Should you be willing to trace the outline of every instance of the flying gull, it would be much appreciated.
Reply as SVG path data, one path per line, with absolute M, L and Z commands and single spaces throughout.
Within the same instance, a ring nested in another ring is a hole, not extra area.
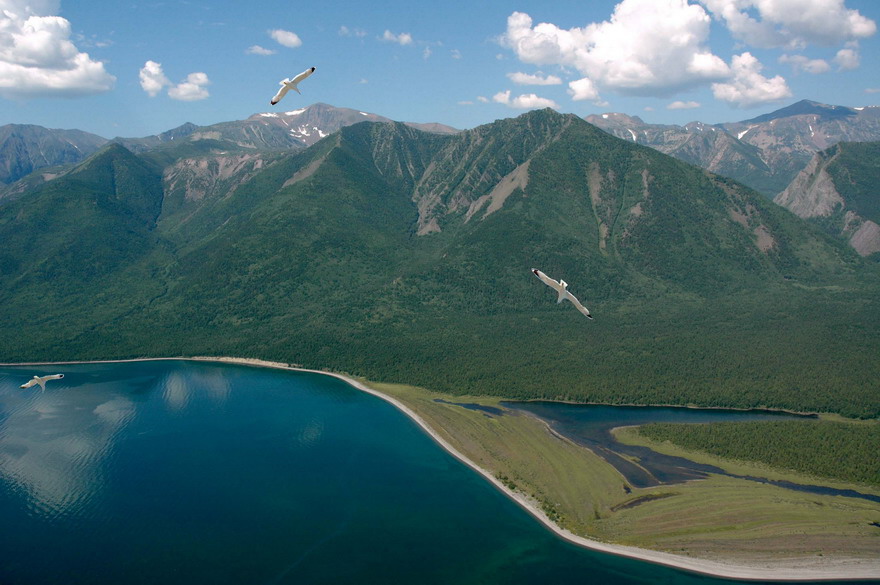
M 23 389 L 29 388 L 35 385 L 39 385 L 44 392 L 45 388 L 45 385 L 48 380 L 53 380 L 62 379 L 64 376 L 64 374 L 54 374 L 40 377 L 35 375 L 33 378 L 24 384 L 19 387 Z
M 297 93 L 301 93 L 297 87 L 298 83 L 302 81 L 309 76 L 315 71 L 316 67 L 312 67 L 290 79 L 285 79 L 280 82 L 281 88 L 278 92 L 272 99 L 270 103 L 273 105 L 277 104 L 286 94 L 291 89 L 297 91 Z
M 544 283 L 558 292 L 558 296 L 557 303 L 561 303 L 565 299 L 569 300 L 580 312 L 590 319 L 593 319 L 588 309 L 581 304 L 576 297 L 567 290 L 568 284 L 562 280 L 558 281 L 554 280 L 539 270 L 535 269 L 531 269 L 534 275 L 538 277 Z

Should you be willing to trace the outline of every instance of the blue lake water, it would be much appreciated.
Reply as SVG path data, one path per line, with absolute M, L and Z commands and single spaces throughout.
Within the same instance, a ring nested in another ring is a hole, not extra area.
M 715 584 L 720 580 L 584 549 L 562 541 L 468 468 L 443 451 L 411 421 L 388 404 L 329 376 L 230 365 L 172 361 L 0 368 L 0 584 L 206 583 L 217 584 L 407 583 L 602 584 Z M 45 392 L 17 387 L 34 374 L 65 373 L 65 379 L 49 383 Z

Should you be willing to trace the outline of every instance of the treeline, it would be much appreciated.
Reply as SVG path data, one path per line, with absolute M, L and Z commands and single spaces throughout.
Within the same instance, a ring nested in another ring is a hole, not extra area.
M 639 433 L 649 439 L 661 442 L 668 441 L 684 448 L 702 451 L 725 458 L 766 464 L 775 467 L 817 476 L 865 484 L 880 485 L 880 423 L 850 423 L 818 420 L 820 421 L 761 421 L 697 424 L 655 423 L 639 427 Z

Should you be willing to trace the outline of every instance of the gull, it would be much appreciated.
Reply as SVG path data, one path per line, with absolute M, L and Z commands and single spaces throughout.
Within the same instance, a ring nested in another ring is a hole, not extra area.
M 565 299 L 569 300 L 577 309 L 589 319 L 593 319 L 588 309 L 581 304 L 576 297 L 567 290 L 568 285 L 564 280 L 556 281 L 549 277 L 541 271 L 533 268 L 531 270 L 541 281 L 558 292 L 558 296 L 557 303 L 561 303 Z
M 316 67 L 312 67 L 290 79 L 285 79 L 280 82 L 281 88 L 275 96 L 270 100 L 271 105 L 277 104 L 286 94 L 291 88 L 301 94 L 297 86 L 299 83 L 309 76 L 315 71 Z
M 42 391 L 46 390 L 45 389 L 45 385 L 48 380 L 52 380 L 61 379 L 64 377 L 64 374 L 54 374 L 40 377 L 35 375 L 33 378 L 24 384 L 19 387 L 23 389 L 29 388 L 35 385 L 39 385 Z

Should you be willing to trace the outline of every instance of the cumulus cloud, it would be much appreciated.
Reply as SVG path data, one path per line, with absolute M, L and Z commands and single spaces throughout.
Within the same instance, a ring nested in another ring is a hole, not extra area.
M 792 55 L 784 54 L 779 59 L 779 63 L 790 64 L 795 72 L 804 72 L 812 74 L 818 74 L 828 72 L 831 68 L 828 62 L 823 59 L 810 59 L 802 55 Z
M 186 101 L 195 101 L 209 98 L 209 92 L 205 87 L 211 83 L 208 77 L 204 72 L 190 73 L 184 81 L 175 85 L 166 77 L 160 63 L 150 60 L 141 68 L 139 76 L 142 89 L 152 97 L 154 97 L 165 88 L 168 87 L 168 96 L 175 100 Z
M 693 109 L 698 108 L 702 105 L 698 102 L 694 101 L 674 101 L 666 106 L 667 109 L 672 110 L 678 110 Z
M 413 40 L 411 34 L 407 33 L 394 34 L 389 30 L 386 29 L 383 34 L 380 40 L 387 42 L 397 43 L 403 46 L 412 44 Z
M 506 74 L 507 76 L 513 83 L 520 85 L 558 85 L 562 84 L 561 78 L 553 75 L 548 75 L 546 76 L 540 72 L 536 74 L 528 74 L 520 72 Z
M 261 55 L 264 56 L 275 54 L 277 52 L 274 50 L 265 48 L 259 45 L 254 45 L 245 50 L 247 54 Z
M 196 101 L 205 99 L 209 97 L 209 92 L 205 87 L 211 83 L 207 75 L 202 72 L 189 73 L 185 81 L 169 89 L 168 94 L 172 99 L 184 101 Z
M 589 78 L 583 78 L 569 83 L 569 88 L 568 92 L 574 101 L 589 100 L 594 100 L 599 98 L 599 92 L 593 83 Z
M 723 60 L 710 51 L 707 44 L 711 18 L 701 6 L 688 4 L 687 0 L 622 0 L 616 7 L 610 20 L 580 28 L 564 29 L 550 23 L 534 24 L 529 14 L 515 12 L 509 16 L 506 31 L 500 39 L 503 45 L 511 48 L 522 62 L 538 65 L 557 65 L 573 68 L 595 84 L 627 94 L 644 95 L 669 94 L 677 90 L 723 79 L 729 75 L 729 68 Z
M 458 60 L 462 58 L 462 55 L 459 49 L 452 49 L 450 52 L 451 57 L 454 59 Z
M 713 95 L 718 99 L 735 106 L 744 108 L 768 102 L 776 101 L 792 96 L 791 91 L 782 77 L 777 75 L 771 79 L 761 75 L 762 65 L 751 53 L 746 52 L 733 57 L 732 62 L 733 77 L 729 82 L 712 84 Z
M 840 49 L 835 56 L 834 60 L 840 70 L 850 70 L 858 68 L 860 64 L 860 57 L 858 51 L 854 49 L 847 49 Z
M 511 94 L 510 90 L 496 93 L 491 99 L 497 103 L 503 104 L 516 109 L 529 109 L 550 108 L 559 109 L 559 106 L 553 100 L 540 97 L 535 94 L 523 94 L 511 99 Z
M 39 2 L 20 0 L 0 0 L 0 95 L 9 98 L 15 98 L 35 96 L 71 96 L 93 94 L 109 91 L 115 83 L 115 78 L 106 71 L 103 63 L 92 59 L 88 54 L 79 50 L 71 40 L 71 26 L 69 20 L 52 14 L 59 12 L 60 7 L 57 2 L 45 1 Z
M 302 45 L 302 42 L 299 36 L 293 32 L 281 29 L 268 30 L 269 36 L 278 43 L 289 48 L 296 48 Z
M 161 64 L 149 59 L 141 69 L 139 74 L 140 84 L 143 90 L 148 93 L 151 97 L 155 97 L 165 86 L 172 84 L 164 74 Z
M 755 47 L 768 48 L 780 47 L 802 48 L 810 44 L 832 45 L 870 36 L 876 32 L 876 23 L 860 14 L 858 10 L 846 9 L 843 0 L 699 0 L 710 11 L 725 24 L 735 38 Z
M 698 87 L 712 87 L 715 97 L 738 107 L 746 107 L 789 97 L 791 92 L 783 76 L 762 75 L 763 65 L 746 49 L 750 46 L 786 50 L 778 62 L 790 65 L 795 73 L 827 73 L 835 64 L 840 71 L 859 67 L 858 41 L 876 33 L 877 24 L 857 11 L 847 8 L 844 0 L 620 0 L 607 20 L 566 29 L 549 22 L 535 23 L 528 13 L 514 12 L 508 16 L 506 30 L 498 38 L 499 43 L 511 50 L 522 64 L 559 67 L 573 100 L 598 100 L 600 93 L 610 91 L 623 95 L 666 97 Z M 715 55 L 709 43 L 710 33 L 725 27 L 734 39 L 744 46 L 740 54 Z M 833 59 L 810 58 L 797 54 L 810 45 L 832 46 L 843 45 Z

